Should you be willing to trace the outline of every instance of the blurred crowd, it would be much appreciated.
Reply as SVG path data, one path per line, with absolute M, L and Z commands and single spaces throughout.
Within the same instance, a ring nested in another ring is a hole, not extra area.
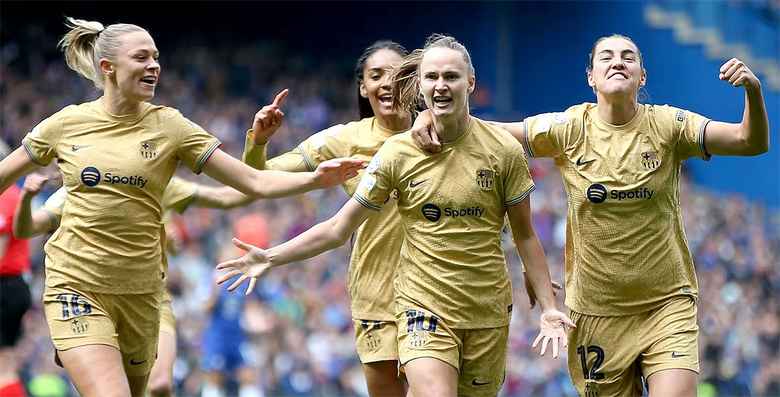
M 214 266 L 219 260 L 239 255 L 229 240 L 236 233 L 253 242 L 279 244 L 333 214 L 347 198 L 341 189 L 331 189 L 293 198 L 262 201 L 228 212 L 192 208 L 171 221 L 181 239 L 180 253 L 170 257 L 170 283 L 178 331 L 178 355 L 173 373 L 179 396 L 366 396 L 366 389 L 355 348 L 345 279 L 350 247 L 343 247 L 308 261 L 276 269 L 258 282 L 257 292 L 249 296 L 224 294 L 214 283 Z M 769 211 L 743 198 L 710 191 L 685 180 L 681 200 L 688 240 L 695 256 L 701 291 L 699 305 L 701 375 L 700 396 L 780 396 L 780 294 L 780 213 Z M 284 125 L 270 141 L 269 157 L 285 152 L 316 131 L 357 118 L 356 90 L 351 73 L 354 60 L 315 60 L 270 43 L 260 43 L 250 48 L 209 48 L 187 45 L 161 49 L 162 76 L 154 102 L 178 108 L 182 113 L 222 140 L 225 151 L 239 157 L 254 113 L 282 88 L 290 88 Z M 23 41 L 53 43 L 57 40 L 32 29 L 18 42 L 5 40 L 0 46 L 0 91 L 1 103 L 0 136 L 13 149 L 37 122 L 67 105 L 97 98 L 100 94 L 87 82 L 65 67 L 63 59 L 54 49 L 33 51 Z M 510 357 L 503 396 L 576 396 L 567 372 L 565 359 L 540 358 L 529 348 L 537 329 L 539 309 L 529 310 L 516 253 L 507 235 L 506 251 L 515 288 L 515 302 L 510 337 Z M 74 395 L 61 369 L 53 363 L 53 351 L 41 308 L 44 236 L 31 242 L 33 273 L 30 278 L 35 304 L 25 319 L 26 334 L 19 346 L 23 363 L 23 375 L 32 396 L 51 397 Z M 563 246 L 565 235 L 566 199 L 559 176 L 551 161 L 531 161 L 537 189 L 531 197 L 536 229 L 546 251 L 554 281 L 563 281 Z M 209 351 L 231 343 L 240 343 L 240 355 L 225 362 L 209 362 Z M 231 325 L 221 318 L 229 310 L 238 311 L 237 321 Z M 183 169 L 180 176 L 203 183 L 212 183 Z M 35 202 L 39 206 L 58 186 L 50 186 Z M 212 381 L 215 372 L 225 381 L 219 386 Z

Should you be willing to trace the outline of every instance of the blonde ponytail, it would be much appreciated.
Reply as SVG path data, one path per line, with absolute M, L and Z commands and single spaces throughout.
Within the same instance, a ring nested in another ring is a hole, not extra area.
M 106 27 L 99 22 L 83 20 L 67 17 L 66 26 L 70 29 L 57 44 L 65 52 L 65 59 L 68 67 L 93 82 L 98 89 L 104 89 L 104 77 L 100 69 L 100 59 L 105 58 L 112 62 L 116 62 L 116 56 L 117 50 L 121 43 L 120 36 L 127 33 L 146 30 L 136 25 L 128 24 L 113 24 Z
M 418 71 L 424 52 L 422 49 L 416 49 L 404 58 L 401 64 L 394 68 L 391 78 L 391 82 L 393 102 L 393 108 L 397 110 L 407 111 L 412 114 L 416 114 L 423 101 L 419 86 L 419 80 Z

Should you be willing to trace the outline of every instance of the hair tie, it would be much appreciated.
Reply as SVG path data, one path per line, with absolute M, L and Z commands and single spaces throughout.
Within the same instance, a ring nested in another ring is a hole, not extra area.
M 96 39 L 99 38 L 100 34 L 105 30 L 105 28 L 101 28 L 100 31 L 99 29 L 96 35 Z

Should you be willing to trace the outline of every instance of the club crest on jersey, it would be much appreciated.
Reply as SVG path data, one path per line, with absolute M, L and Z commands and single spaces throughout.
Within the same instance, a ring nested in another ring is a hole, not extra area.
M 476 182 L 479 187 L 484 191 L 489 191 L 493 190 L 494 180 L 494 171 L 489 169 L 479 169 L 476 173 Z
M 645 151 L 640 154 L 641 158 L 641 162 L 644 167 L 649 170 L 653 170 L 658 168 L 662 162 L 658 156 L 656 151 Z
M 146 160 L 151 160 L 157 157 L 158 153 L 157 151 L 157 147 L 155 143 L 151 141 L 143 141 L 140 145 L 140 153 L 142 157 Z

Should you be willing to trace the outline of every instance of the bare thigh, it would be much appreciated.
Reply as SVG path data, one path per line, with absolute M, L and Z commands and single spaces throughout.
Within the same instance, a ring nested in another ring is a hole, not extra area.
M 122 357 L 118 349 L 109 345 L 95 344 L 76 347 L 63 351 L 57 351 L 58 355 L 71 380 L 82 397 L 131 397 L 130 386 L 123 365 Z
M 442 397 L 457 397 L 458 379 L 458 372 L 454 367 L 436 358 L 424 357 L 420 357 L 411 360 L 404 365 L 404 369 L 413 396 Z

